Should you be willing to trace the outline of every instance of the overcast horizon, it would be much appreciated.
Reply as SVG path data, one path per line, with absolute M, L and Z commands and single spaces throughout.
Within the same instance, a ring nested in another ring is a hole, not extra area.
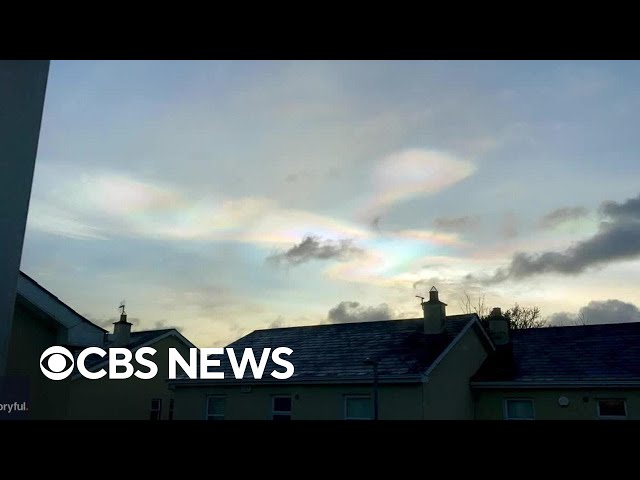
M 454 61 L 51 61 L 22 259 L 21 269 L 79 313 L 110 330 L 122 299 L 135 330 L 176 327 L 198 346 L 222 346 L 258 328 L 421 317 L 419 299 L 435 284 L 450 314 L 459 313 L 463 294 L 484 295 L 487 307 L 538 306 L 552 324 L 569 324 L 581 313 L 591 323 L 640 321 L 640 181 L 640 62 Z

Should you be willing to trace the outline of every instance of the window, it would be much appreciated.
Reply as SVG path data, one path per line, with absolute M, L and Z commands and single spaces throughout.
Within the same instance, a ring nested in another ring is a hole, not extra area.
M 224 420 L 225 402 L 225 397 L 212 397 L 207 397 L 207 401 L 206 420 Z
M 162 399 L 152 399 L 151 402 L 150 416 L 150 420 L 159 420 L 161 419 L 161 415 Z
M 370 396 L 362 395 L 345 396 L 345 420 L 370 420 L 373 418 L 372 411 L 372 404 Z
M 624 399 L 598 399 L 598 417 L 606 419 L 625 419 L 627 416 L 626 407 L 626 403 Z
M 272 419 L 275 420 L 285 420 L 283 421 L 291 420 L 292 400 L 290 396 L 279 396 L 277 397 L 272 397 Z
M 507 399 L 505 402 L 505 418 L 508 420 L 534 420 L 534 404 L 532 399 Z
M 174 412 L 174 399 L 172 398 L 170 399 L 169 408 L 169 415 L 168 419 L 171 420 L 173 420 Z

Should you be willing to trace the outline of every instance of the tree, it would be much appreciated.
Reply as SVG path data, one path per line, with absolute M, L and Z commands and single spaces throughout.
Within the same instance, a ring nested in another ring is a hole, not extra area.
M 488 314 L 488 309 L 485 304 L 485 295 L 478 296 L 477 300 L 474 300 L 472 296 L 468 292 L 464 291 L 464 298 L 459 301 L 459 306 L 463 313 L 468 314 L 476 313 L 480 319 L 484 319 Z
M 509 319 L 511 329 L 515 329 L 538 328 L 545 327 L 547 323 L 546 319 L 541 318 L 539 308 L 535 306 L 531 307 L 521 307 L 517 302 L 513 307 L 504 312 L 503 315 Z
M 516 302 L 513 307 L 503 312 L 503 315 L 510 320 L 510 329 L 539 328 L 547 326 L 547 320 L 542 318 L 540 310 L 537 306 L 529 307 L 522 307 Z M 464 292 L 464 296 L 459 302 L 459 306 L 463 313 L 469 314 L 476 313 L 484 325 L 490 314 L 490 309 L 486 306 L 484 294 L 475 298 L 467 292 Z

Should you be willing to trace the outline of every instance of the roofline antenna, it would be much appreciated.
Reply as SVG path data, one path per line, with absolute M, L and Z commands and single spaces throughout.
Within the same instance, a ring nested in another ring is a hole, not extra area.
M 416 296 L 416 297 L 421 299 L 421 304 L 424 303 L 424 299 L 425 297 L 417 295 Z

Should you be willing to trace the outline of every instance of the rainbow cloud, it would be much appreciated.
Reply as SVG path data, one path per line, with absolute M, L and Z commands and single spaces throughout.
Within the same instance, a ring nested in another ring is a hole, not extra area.
M 236 241 L 273 247 L 297 243 L 304 235 L 315 235 L 327 240 L 356 239 L 369 237 L 369 232 L 351 223 L 297 209 L 283 208 L 270 199 L 248 197 L 233 199 L 210 196 L 193 199 L 171 186 L 147 182 L 119 172 L 100 171 L 88 172 L 78 178 L 63 169 L 48 171 L 46 177 L 52 184 L 52 188 L 42 190 L 47 192 L 46 196 L 32 199 L 29 222 L 30 228 L 68 237 L 84 239 L 107 239 L 114 236 L 130 236 L 182 240 Z
M 381 160 L 375 168 L 372 178 L 374 195 L 365 208 L 363 213 L 368 217 L 383 212 L 391 206 L 417 196 L 437 193 L 466 178 L 475 172 L 475 167 L 471 162 L 459 159 L 448 153 L 434 150 L 416 149 L 408 149 L 390 155 Z

